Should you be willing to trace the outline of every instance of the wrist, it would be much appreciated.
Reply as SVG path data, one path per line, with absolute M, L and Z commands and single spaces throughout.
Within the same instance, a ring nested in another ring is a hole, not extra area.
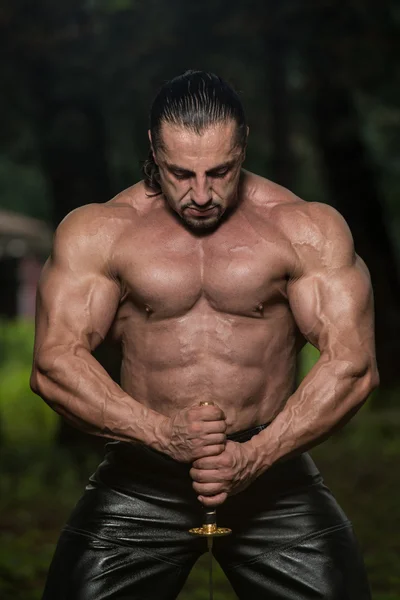
M 258 477 L 271 466 L 270 462 L 266 458 L 265 452 L 263 452 L 263 447 L 259 444 L 259 440 L 256 440 L 257 436 L 253 436 L 255 437 L 245 443 L 249 458 L 249 462 L 251 466 L 252 472 Z
M 170 445 L 171 435 L 171 431 L 172 427 L 170 418 L 163 415 L 159 415 L 159 418 L 155 424 L 154 429 L 154 436 L 153 443 L 150 444 L 154 449 L 164 453 L 168 453 L 168 449 Z

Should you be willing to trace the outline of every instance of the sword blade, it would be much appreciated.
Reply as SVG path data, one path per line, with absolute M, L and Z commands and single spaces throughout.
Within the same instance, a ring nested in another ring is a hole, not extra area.
M 209 596 L 210 600 L 213 600 L 213 556 L 212 552 L 213 538 L 208 536 L 207 541 L 208 550 L 209 558 Z

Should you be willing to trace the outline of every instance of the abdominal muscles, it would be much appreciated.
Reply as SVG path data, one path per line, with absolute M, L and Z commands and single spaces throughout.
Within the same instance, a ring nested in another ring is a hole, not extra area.
M 221 313 L 210 308 L 198 307 L 179 317 L 158 320 L 155 313 L 147 318 L 132 314 L 125 320 L 122 334 L 123 358 L 121 383 L 124 390 L 136 400 L 166 416 L 172 416 L 184 408 L 202 401 L 212 401 L 224 410 L 228 426 L 228 433 L 271 421 L 282 408 L 293 390 L 296 358 L 294 324 L 289 312 L 281 306 L 262 317 Z

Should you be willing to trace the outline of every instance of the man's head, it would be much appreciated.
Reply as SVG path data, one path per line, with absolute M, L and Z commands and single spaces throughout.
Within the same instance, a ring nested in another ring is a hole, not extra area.
M 189 71 L 165 84 L 158 93 L 151 108 L 149 137 L 151 145 L 150 155 L 143 168 L 146 183 L 156 192 L 162 192 L 169 205 L 189 227 L 200 231 L 216 227 L 226 210 L 236 203 L 241 166 L 244 159 L 248 131 L 242 105 L 236 92 L 225 82 L 214 74 L 198 71 Z

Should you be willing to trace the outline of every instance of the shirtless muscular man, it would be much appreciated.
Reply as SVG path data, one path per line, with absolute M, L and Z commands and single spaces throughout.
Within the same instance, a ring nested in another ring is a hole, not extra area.
M 219 523 L 234 530 L 231 536 L 217 540 L 213 551 L 239 598 L 286 600 L 369 600 L 370 594 L 363 563 L 351 526 L 306 451 L 348 420 L 357 411 L 378 383 L 374 346 L 373 301 L 368 269 L 354 251 L 351 234 L 340 213 L 326 204 L 305 202 L 286 189 L 243 169 L 248 131 L 242 105 L 232 88 L 212 73 L 190 71 L 164 84 L 151 107 L 149 139 L 151 150 L 144 167 L 144 179 L 105 204 L 85 205 L 68 215 L 57 229 L 52 255 L 44 268 L 39 288 L 32 388 L 57 412 L 84 431 L 110 438 L 105 456 L 63 530 L 48 574 L 44 600 L 175 600 L 197 558 L 206 551 L 206 540 L 188 535 L 188 529 L 201 524 L 203 507 L 218 507 Z M 122 345 L 121 387 L 115 383 L 91 354 L 109 331 Z M 296 356 L 307 340 L 320 350 L 320 359 L 295 390 Z M 201 400 L 214 404 L 200 407 Z

